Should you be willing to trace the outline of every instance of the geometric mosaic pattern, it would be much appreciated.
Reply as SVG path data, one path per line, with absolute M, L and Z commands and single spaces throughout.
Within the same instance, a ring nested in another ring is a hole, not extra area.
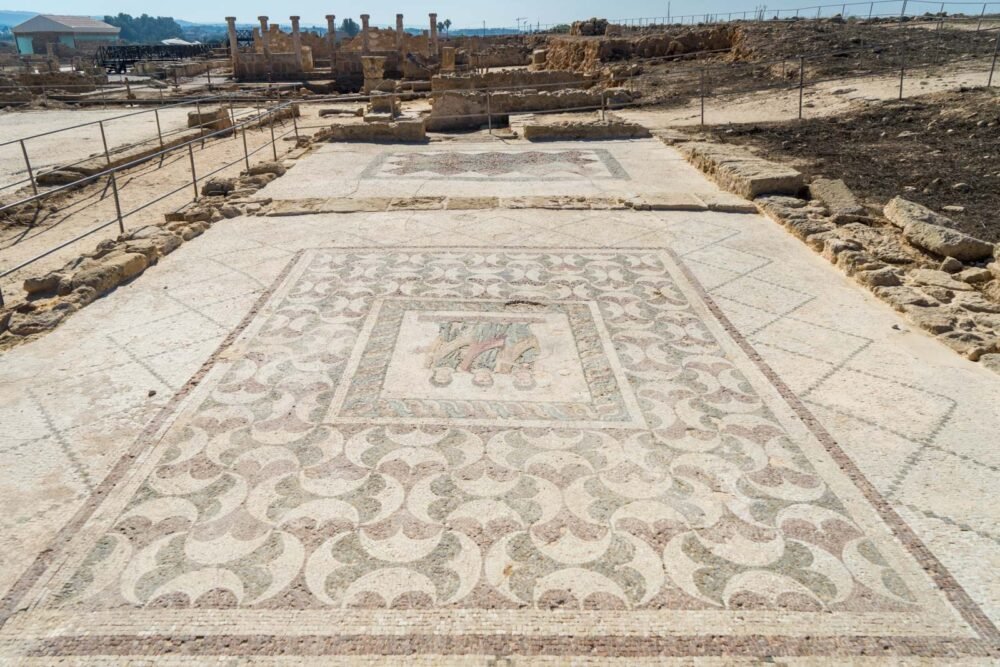
M 107 650 L 106 628 L 147 636 L 131 653 L 161 653 L 156 637 L 173 634 L 205 637 L 191 646 L 218 654 L 248 655 L 293 633 L 324 639 L 324 652 L 409 652 L 463 651 L 470 654 L 645 655 L 754 654 L 761 638 L 773 649 L 864 654 L 875 650 L 945 656 L 988 654 L 996 633 L 784 386 L 755 361 L 755 354 L 666 250 L 471 249 L 313 250 L 300 255 L 232 343 L 214 356 L 201 383 L 132 465 L 118 469 L 99 505 L 33 581 L 0 634 L 7 655 L 97 654 Z
M 524 181 L 541 182 L 596 179 L 601 180 L 613 179 L 620 180 L 629 178 L 627 172 L 607 149 L 569 149 L 565 150 L 489 151 L 432 151 L 393 153 L 384 152 L 379 154 L 362 174 L 361 179 L 418 179 L 472 181 Z

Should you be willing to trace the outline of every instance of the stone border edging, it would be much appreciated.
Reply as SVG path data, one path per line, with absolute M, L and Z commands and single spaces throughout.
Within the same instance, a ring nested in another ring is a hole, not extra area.
M 897 196 L 885 206 L 883 215 L 870 215 L 841 180 L 816 179 L 807 186 L 802 175 L 794 169 L 759 158 L 738 147 L 702 142 L 677 142 L 672 136 L 669 141 L 693 164 L 726 189 L 749 198 L 760 213 L 777 222 L 912 322 L 963 356 L 1000 373 L 1000 247 L 956 231 L 947 217 Z M 802 199 L 807 190 L 813 199 Z

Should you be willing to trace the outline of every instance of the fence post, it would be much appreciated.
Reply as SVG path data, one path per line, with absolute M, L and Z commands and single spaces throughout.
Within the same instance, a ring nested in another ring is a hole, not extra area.
M 703 67 L 700 72 L 700 124 L 703 128 L 705 124 L 705 71 Z
M 33 190 L 33 194 L 37 197 L 38 193 L 37 185 L 34 179 L 32 167 L 29 159 L 24 140 L 22 139 L 20 143 L 30 182 Z
M 192 177 L 192 183 L 194 191 L 194 200 L 197 201 L 199 196 L 198 191 L 196 170 L 195 167 L 195 161 L 193 155 L 193 151 L 191 143 L 188 143 L 189 155 Z
M 269 125 L 270 129 L 272 152 L 275 163 L 278 159 L 277 155 L 274 131 L 274 119 L 272 114 Z
M 1000 33 L 999 31 L 995 40 L 995 45 L 991 65 L 987 86 L 987 87 L 991 87 L 994 73 L 998 57 L 998 51 L 1000 51 Z
M 869 22 L 872 18 L 874 5 L 873 1 L 871 4 L 870 2 L 870 9 L 868 17 Z
M 156 122 L 158 135 L 159 145 L 160 149 L 163 150 L 163 141 L 161 124 L 159 115 L 158 114 L 158 109 L 154 108 L 154 114 Z
M 125 233 L 117 185 L 115 173 L 113 170 L 110 175 L 114 202 L 116 210 L 116 214 L 121 235 Z
M 211 91 L 212 89 L 211 72 L 211 68 L 208 68 L 207 72 L 208 84 L 208 90 Z
M 299 131 L 298 132 L 297 121 L 294 112 L 292 114 L 292 119 L 295 137 L 297 142 L 300 140 Z
M 247 131 L 247 125 L 244 125 L 242 136 L 243 148 L 244 152 L 245 164 L 248 172 L 250 168 L 249 155 L 247 145 L 246 133 Z
M 901 52 L 900 74 L 899 91 L 899 100 L 903 100 L 904 90 L 905 62 L 906 54 L 905 48 Z
M 987 3 L 984 3 L 982 11 L 977 24 L 977 34 L 981 30 L 983 19 L 986 13 Z
M 488 125 L 489 135 L 493 133 L 492 117 L 491 108 L 491 93 L 487 91 L 487 107 Z
M 803 117 L 803 107 L 804 85 L 804 68 L 805 58 L 800 56 L 799 86 L 799 104 L 798 117 L 801 121 Z
M 99 125 L 102 141 L 104 152 L 108 166 L 111 163 L 110 158 L 108 147 L 103 121 L 99 121 Z

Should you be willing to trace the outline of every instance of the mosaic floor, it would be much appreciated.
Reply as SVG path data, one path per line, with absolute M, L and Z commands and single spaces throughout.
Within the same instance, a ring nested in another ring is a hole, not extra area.
M 1000 485 L 998 377 L 920 333 L 784 230 L 761 216 L 713 212 L 570 211 L 487 209 L 248 217 L 221 221 L 137 279 L 90 305 L 50 335 L 3 355 L 0 366 L 0 664 L 475 664 L 479 665 L 994 664 L 1000 659 L 1000 508 L 991 501 Z M 450 147 L 324 146 L 267 187 L 276 198 L 409 193 L 524 194 L 718 192 L 659 142 L 547 145 L 543 148 L 466 142 Z M 573 175 L 565 180 L 521 180 L 541 159 Z
M 362 175 L 364 179 L 443 178 L 450 180 L 551 181 L 586 179 L 629 179 L 628 174 L 607 149 L 571 149 L 567 150 L 494 151 L 434 151 L 399 153 L 385 152 L 376 157 Z
M 719 193 L 717 188 L 709 182 L 676 151 L 655 139 L 628 141 L 588 142 L 547 142 L 541 145 L 526 145 L 501 141 L 459 141 L 451 145 L 324 144 L 301 163 L 309 172 L 273 181 L 260 194 L 277 200 L 311 199 L 331 197 L 398 197 L 437 196 L 460 197 L 586 196 L 691 195 Z
M 22 610 L 0 630 L 0 655 L 107 654 L 109 626 L 118 635 L 142 634 L 140 653 L 160 654 L 166 641 L 193 653 L 244 655 L 253 645 L 291 645 L 290 627 L 333 655 L 361 652 L 621 656 L 649 656 L 684 651 L 714 655 L 753 653 L 762 641 L 773 650 L 860 654 L 875 650 L 930 655 L 986 654 L 989 621 L 935 563 L 807 410 L 765 365 L 697 283 L 666 249 L 429 249 L 311 249 L 296 254 L 271 290 L 206 365 L 197 384 L 164 418 L 143 456 L 115 467 L 63 551 L 23 585 Z

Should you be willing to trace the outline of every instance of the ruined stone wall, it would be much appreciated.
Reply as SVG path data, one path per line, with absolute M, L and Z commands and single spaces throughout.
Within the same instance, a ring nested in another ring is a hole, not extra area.
M 524 87 L 528 86 L 551 90 L 561 87 L 574 88 L 586 88 L 594 85 L 595 78 L 576 72 L 551 70 L 547 71 L 506 70 L 481 74 L 463 74 L 434 76 L 431 80 L 431 92 L 440 92 L 450 90 L 468 90 Z
M 313 71 L 314 67 L 312 53 L 310 47 L 302 46 L 302 68 L 299 67 L 294 52 L 271 52 L 270 62 L 263 53 L 250 52 L 241 54 L 238 63 L 237 78 L 244 80 L 265 80 L 270 76 L 276 78 L 293 77 Z
M 426 130 L 437 131 L 479 128 L 488 123 L 490 115 L 495 126 L 507 124 L 510 114 L 577 109 L 596 109 L 601 107 L 601 92 L 596 90 L 562 90 L 553 92 L 525 91 L 492 93 L 488 102 L 486 92 L 447 91 L 431 94 L 432 112 L 425 120 Z M 633 101 L 633 94 L 623 89 L 611 89 L 603 92 L 608 107 L 622 106 Z
M 397 51 L 396 40 L 396 33 L 394 29 L 369 28 L 369 47 L 372 52 L 384 52 Z M 427 38 L 421 35 L 403 34 L 403 51 L 410 53 L 427 53 L 428 47 Z M 349 52 L 361 52 L 363 47 L 362 33 L 359 33 L 356 37 L 344 40 L 340 43 L 339 50 Z
M 707 28 L 671 33 L 652 34 L 635 37 L 551 37 L 548 42 L 546 68 L 587 72 L 597 72 L 607 63 L 639 58 L 662 57 L 702 51 L 721 50 L 731 48 L 740 29 L 735 26 L 717 26 Z

